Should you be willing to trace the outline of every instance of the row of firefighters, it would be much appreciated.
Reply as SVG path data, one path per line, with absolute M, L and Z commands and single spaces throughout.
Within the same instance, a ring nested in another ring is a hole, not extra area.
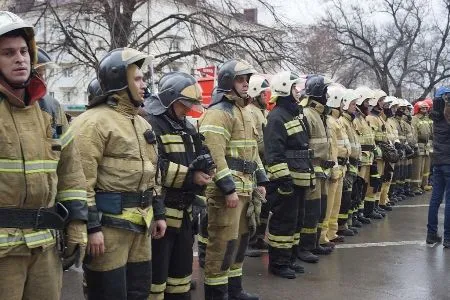
M 36 47 L 33 28 L 11 12 L 0 11 L 0 213 L 0 269 L 4 275 L 0 283 L 0 298 L 60 300 L 62 284 L 62 264 L 67 267 L 82 260 L 88 300 L 190 299 L 194 236 L 198 233 L 200 263 L 204 269 L 204 297 L 208 300 L 261 299 L 243 290 L 243 261 L 251 238 L 253 248 L 268 247 L 269 272 L 287 279 L 305 271 L 298 261 L 317 262 L 319 255 L 332 253 L 336 242 L 343 242 L 343 236 L 354 235 L 358 226 L 381 218 L 397 201 L 429 189 L 428 179 L 431 145 L 431 126 L 427 115 L 430 108 L 426 101 L 420 102 L 417 114 L 412 117 L 410 103 L 367 88 L 347 89 L 319 75 L 309 76 L 303 85 L 297 75 L 289 71 L 274 74 L 270 83 L 245 61 L 234 59 L 225 62 L 218 71 L 218 84 L 212 95 L 212 102 L 195 127 L 185 117 L 191 109 L 201 110 L 202 91 L 195 78 L 183 72 L 171 72 L 160 78 L 157 95 L 147 95 L 142 69 L 149 65 L 149 55 L 129 48 L 111 50 L 99 63 L 96 79 L 88 86 L 89 108 L 69 125 L 58 102 L 46 94 L 45 69 L 51 61 L 48 54 Z M 269 88 L 275 105 L 267 116 L 264 97 Z M 264 239 L 268 225 L 267 246 Z

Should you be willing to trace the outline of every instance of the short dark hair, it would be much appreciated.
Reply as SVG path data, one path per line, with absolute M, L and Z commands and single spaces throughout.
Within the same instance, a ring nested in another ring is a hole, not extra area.
M 26 42 L 28 43 L 28 37 L 24 30 L 21 28 L 13 30 L 1 35 L 0 37 L 23 37 Z

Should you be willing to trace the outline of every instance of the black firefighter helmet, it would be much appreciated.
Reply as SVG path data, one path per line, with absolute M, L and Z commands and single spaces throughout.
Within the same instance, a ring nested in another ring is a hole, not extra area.
M 158 94 L 153 96 L 148 100 L 146 101 L 145 108 L 150 114 L 157 115 L 163 114 L 171 105 L 177 101 L 179 101 L 184 105 L 195 110 L 202 110 L 201 102 L 202 98 L 202 90 L 196 79 L 192 76 L 186 73 L 180 72 L 171 72 L 164 75 L 160 80 L 158 86 Z
M 241 75 L 247 75 L 251 76 L 257 72 L 252 65 L 245 61 L 240 59 L 233 59 L 223 63 L 218 72 L 218 84 L 216 88 L 213 92 L 212 99 L 212 105 L 222 101 L 224 95 L 232 90 L 234 86 L 234 77 Z

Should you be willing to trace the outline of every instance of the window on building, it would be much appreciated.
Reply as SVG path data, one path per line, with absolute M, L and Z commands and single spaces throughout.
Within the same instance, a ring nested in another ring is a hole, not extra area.
M 63 70 L 63 76 L 66 77 L 72 77 L 73 75 L 73 71 L 72 67 L 65 67 Z
M 63 98 L 64 102 L 68 103 L 71 102 L 71 91 L 66 91 L 65 93 L 64 91 Z
M 55 97 L 55 93 L 51 91 L 52 92 L 49 92 L 50 97 L 54 98 Z
M 180 51 L 181 47 L 181 40 L 179 39 L 174 39 L 172 42 L 172 50 L 176 51 Z

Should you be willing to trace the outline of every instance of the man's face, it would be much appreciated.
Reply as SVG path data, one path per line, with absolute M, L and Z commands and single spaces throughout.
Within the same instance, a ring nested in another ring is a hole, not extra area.
M 7 81 L 13 84 L 17 84 L 19 85 L 25 83 L 28 79 L 30 75 L 31 67 L 30 59 L 30 55 L 27 44 L 23 37 L 0 37 L 0 71 Z
M 384 97 L 380 99 L 379 98 L 378 103 L 379 107 L 382 108 L 384 107 Z
M 245 98 L 247 97 L 248 87 L 249 77 L 251 76 L 247 75 L 239 75 L 234 78 L 234 83 L 233 81 L 235 91 L 237 92 L 239 97 Z
M 354 100 L 350 102 L 349 107 L 347 111 L 352 114 L 356 111 L 356 100 Z
M 180 101 L 177 101 L 173 103 L 173 109 L 175 114 L 178 119 L 183 120 L 186 116 L 189 111 L 190 111 L 190 107 L 189 107 L 185 105 Z
M 129 89 L 134 100 L 139 102 L 143 102 L 144 100 L 144 95 L 146 86 L 147 86 L 144 80 L 144 76 L 143 73 L 140 68 L 133 64 L 128 67 L 129 68 L 127 72 Z
M 420 113 L 424 115 L 426 115 L 428 113 L 428 109 L 425 107 L 421 107 L 420 109 Z
M 298 101 L 299 97 L 299 92 L 296 87 L 296 84 L 293 84 L 291 88 L 291 93 L 294 99 Z

